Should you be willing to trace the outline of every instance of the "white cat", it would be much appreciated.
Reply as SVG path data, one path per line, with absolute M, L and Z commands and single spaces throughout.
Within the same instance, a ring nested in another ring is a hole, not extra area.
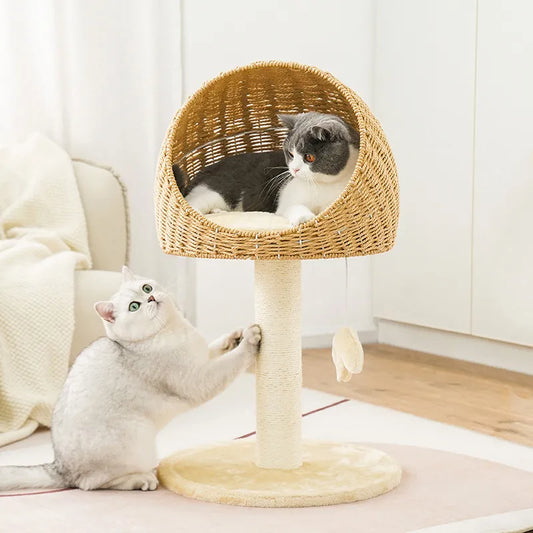
M 219 393 L 255 360 L 261 337 L 260 328 L 256 325 L 226 335 L 209 345 L 195 328 L 185 319 L 169 297 L 154 280 L 137 280 L 128 268 L 123 267 L 123 284 L 110 301 L 96 303 L 95 308 L 104 321 L 107 336 L 96 341 L 80 353 L 67 378 L 53 414 L 52 437 L 55 455 L 54 462 L 45 465 L 0 467 L 0 490 L 40 487 L 44 488 L 77 487 L 84 489 L 155 490 L 159 484 L 154 470 L 157 464 L 155 441 L 156 433 L 178 414 L 207 401 Z

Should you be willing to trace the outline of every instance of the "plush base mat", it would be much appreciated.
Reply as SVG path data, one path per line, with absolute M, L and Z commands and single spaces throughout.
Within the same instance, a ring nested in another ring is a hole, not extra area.
M 338 533 L 342 531 L 355 531 L 367 533 L 405 533 L 421 528 L 500 513 L 507 513 L 533 507 L 533 474 L 496 463 L 463 455 L 411 446 L 403 446 L 379 443 L 371 443 L 366 445 L 383 450 L 397 459 L 403 468 L 402 481 L 397 488 L 382 496 L 354 503 L 324 507 L 286 508 L 256 508 L 214 504 L 183 497 L 162 488 L 152 492 L 92 491 L 71 490 L 33 495 L 0 495 L 0 532 L 74 531 L 78 533 L 93 533 L 97 531 L 109 533 L 138 532 L 183 533 L 268 533 L 289 531 L 293 533 Z M 490 533 L 519 531 L 511 517 Z M 471 528 L 468 533 L 490 530 Z
M 257 507 L 301 507 L 327 505 L 364 500 L 388 492 L 399 484 L 401 477 L 401 466 L 385 452 L 349 443 L 345 444 L 325 442 L 305 442 L 303 446 L 303 466 L 292 470 L 268 469 L 260 468 L 255 465 L 255 441 L 248 440 L 229 442 L 213 446 L 179 452 L 162 461 L 157 472 L 163 485 L 181 495 L 210 502 Z

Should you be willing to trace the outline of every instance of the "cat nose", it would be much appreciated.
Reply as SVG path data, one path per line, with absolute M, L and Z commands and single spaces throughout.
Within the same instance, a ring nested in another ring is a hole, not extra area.
M 299 168 L 293 168 L 293 171 L 296 173 L 301 169 Z
M 148 298 L 148 302 L 154 302 L 155 300 L 154 296 L 152 295 Z

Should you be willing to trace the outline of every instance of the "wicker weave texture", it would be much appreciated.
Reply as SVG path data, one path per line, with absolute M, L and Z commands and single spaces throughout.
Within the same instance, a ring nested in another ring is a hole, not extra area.
M 193 94 L 172 120 L 160 152 L 155 189 L 156 223 L 161 247 L 166 254 L 211 258 L 260 259 L 308 259 L 368 255 L 388 251 L 394 244 L 398 222 L 399 204 L 397 172 L 391 150 L 379 123 L 362 100 L 353 92 L 330 74 L 313 67 L 283 62 L 260 62 L 224 73 L 210 81 Z M 190 207 L 176 186 L 171 165 L 177 162 L 191 180 L 201 169 L 226 157 L 240 153 L 269 151 L 280 148 L 286 132 L 277 119 L 277 113 L 300 113 L 309 111 L 337 114 L 360 132 L 361 148 L 354 175 L 341 196 L 328 208 L 312 220 L 289 230 L 256 232 L 226 228 L 210 221 Z

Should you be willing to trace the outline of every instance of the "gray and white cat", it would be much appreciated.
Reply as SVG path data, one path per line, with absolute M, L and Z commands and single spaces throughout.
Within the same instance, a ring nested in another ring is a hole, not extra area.
M 219 211 L 261 211 L 272 212 L 285 217 L 294 225 L 308 221 L 336 200 L 348 183 L 354 171 L 358 157 L 360 140 L 358 132 L 340 118 L 334 115 L 311 112 L 294 115 L 278 115 L 280 121 L 289 129 L 282 150 L 268 152 L 240 154 L 226 158 L 199 171 L 190 187 L 185 185 L 186 179 L 178 165 L 172 165 L 176 182 L 182 193 L 193 208 L 203 214 Z
M 219 393 L 254 361 L 261 338 L 260 330 L 257 325 L 233 332 L 208 345 L 197 330 L 184 318 L 167 293 L 153 280 L 139 280 L 124 266 L 122 286 L 109 302 L 98 302 L 94 307 L 104 321 L 107 336 L 96 341 L 80 353 L 69 373 L 53 413 L 52 436 L 55 457 L 53 463 L 33 466 L 0 466 L 0 490 L 73 487 L 84 489 L 155 490 L 159 484 L 154 470 L 157 464 L 155 441 L 156 433 L 178 414 L 207 401 Z

